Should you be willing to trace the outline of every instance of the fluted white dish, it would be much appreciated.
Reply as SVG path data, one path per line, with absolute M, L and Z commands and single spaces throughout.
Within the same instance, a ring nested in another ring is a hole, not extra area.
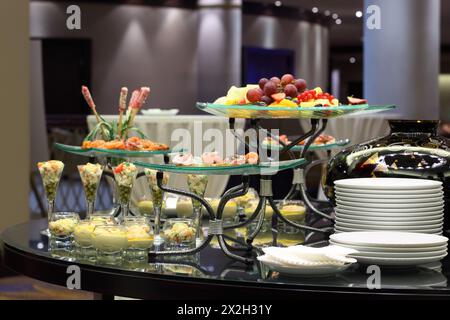
M 347 188 L 369 190 L 415 190 L 436 189 L 442 187 L 442 182 L 438 181 L 421 179 L 392 178 L 357 178 L 355 179 L 348 179 L 338 180 L 334 182 L 335 186 L 338 188 Z

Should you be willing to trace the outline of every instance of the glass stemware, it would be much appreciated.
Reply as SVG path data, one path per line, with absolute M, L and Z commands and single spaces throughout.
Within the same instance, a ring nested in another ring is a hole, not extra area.
M 113 168 L 113 171 L 115 179 L 116 187 L 118 194 L 118 202 L 121 208 L 121 212 L 122 218 L 127 217 L 129 213 L 129 206 L 131 195 L 132 188 L 138 172 L 138 170 L 134 164 L 126 162 L 124 162 Z
M 41 176 L 43 183 L 46 197 L 47 201 L 47 214 L 48 222 L 50 223 L 54 209 L 56 198 L 58 185 L 64 168 L 64 163 L 60 161 L 56 160 L 50 160 L 45 162 L 38 162 L 37 166 Z M 48 228 L 42 231 L 42 234 L 49 236 L 51 235 Z
M 188 174 L 187 177 L 187 183 L 190 191 L 203 198 L 207 185 L 208 181 L 208 175 L 204 175 Z M 194 222 L 196 229 L 196 236 L 197 242 L 201 242 L 201 234 L 200 232 L 201 228 L 202 210 L 202 206 L 201 202 L 195 199 L 192 199 L 193 210 Z
M 160 235 L 160 225 L 161 213 L 163 201 L 164 192 L 158 187 L 157 182 L 157 177 L 156 179 L 157 170 L 145 169 L 145 174 L 147 177 L 152 197 L 154 214 L 154 223 L 155 227 L 154 232 L 154 243 L 157 245 L 163 243 L 163 239 Z M 163 173 L 163 177 L 162 184 L 167 185 L 169 177 L 168 173 Z
M 95 205 L 96 195 L 100 182 L 103 170 L 102 165 L 98 164 L 87 163 L 86 165 L 79 165 L 78 169 L 84 189 L 87 207 L 86 216 L 87 220 L 93 214 Z

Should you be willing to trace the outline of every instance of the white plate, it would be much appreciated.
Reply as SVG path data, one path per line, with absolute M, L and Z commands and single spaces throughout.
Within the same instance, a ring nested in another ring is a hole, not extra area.
M 406 253 L 423 252 L 429 252 L 447 250 L 447 244 L 433 246 L 421 247 L 407 248 L 409 247 L 378 247 L 374 246 L 356 245 L 342 244 L 336 241 L 330 240 L 329 243 L 333 245 L 337 245 L 357 250 L 359 251 L 379 253 L 382 252 Z
M 351 256 L 356 258 L 359 257 L 368 257 L 391 258 L 422 258 L 433 257 L 447 254 L 447 250 L 446 249 L 442 250 L 425 252 L 412 252 L 406 253 L 392 252 L 370 252 L 362 251 L 358 253 L 352 254 Z
M 355 179 L 348 179 L 338 180 L 333 183 L 338 187 L 342 187 L 359 189 L 380 190 L 421 190 L 433 188 L 437 188 L 442 187 L 442 182 L 438 181 L 421 179 L 390 178 L 389 178 L 359 178 Z
M 361 198 L 342 196 L 336 196 L 337 201 L 357 202 L 366 204 L 377 204 L 381 203 L 386 204 L 406 204 L 431 203 L 442 202 L 444 197 L 435 197 L 423 198 L 409 199 L 395 198 L 397 199 L 365 198 Z
M 414 248 L 433 247 L 447 244 L 448 239 L 447 237 L 425 234 L 420 234 L 404 232 L 391 232 L 385 231 L 383 232 L 363 232 L 347 233 L 336 235 L 331 235 L 329 238 L 335 242 L 353 245 L 359 245 L 388 248 L 396 247 L 405 248 Z
M 389 212 L 391 211 L 385 212 L 380 210 L 376 211 L 363 210 L 345 209 L 339 207 L 335 209 L 336 214 L 344 214 L 362 217 L 368 216 L 373 217 L 400 217 L 398 218 L 407 217 L 427 217 L 439 215 L 443 214 L 444 210 L 442 209 L 431 211 L 424 211 L 414 212 L 410 211 L 404 212 Z
M 346 191 L 342 190 L 336 190 L 335 195 L 341 197 L 363 198 L 380 199 L 420 199 L 434 197 L 443 197 L 444 193 L 440 190 L 434 191 L 436 192 L 426 193 L 421 192 L 406 194 L 396 194 L 392 192 L 382 193 L 368 193 L 364 191 L 358 190 L 350 191 Z
M 440 228 L 443 226 L 443 222 L 438 222 L 437 224 L 427 225 L 387 225 L 371 224 L 353 223 L 349 223 L 340 221 L 336 221 L 336 226 L 338 227 L 355 228 L 367 228 L 371 229 L 371 228 L 379 230 L 400 230 L 404 229 L 406 230 L 410 229 L 417 230 L 422 230 L 422 229 L 426 230 Z
M 441 199 L 435 202 L 415 203 L 402 203 L 398 204 L 392 203 L 386 203 L 382 200 L 377 203 L 371 203 L 365 202 L 363 203 L 356 200 L 352 201 L 344 201 L 338 199 L 336 202 L 338 206 L 348 206 L 362 208 L 366 208 L 381 209 L 379 208 L 388 209 L 405 209 L 424 208 L 443 207 L 444 203 Z
M 342 232 L 370 232 L 383 231 L 404 232 L 416 233 L 433 234 L 442 234 L 442 227 L 440 228 L 426 229 L 412 229 L 414 228 L 408 229 L 389 229 L 370 226 L 371 227 L 351 227 L 335 226 L 335 230 Z
M 420 258 L 392 258 L 370 257 L 356 257 L 359 263 L 363 264 L 393 266 L 414 266 L 433 262 L 442 260 L 447 254 L 442 254 L 442 255 Z
M 380 195 L 378 196 L 385 195 L 419 195 L 438 194 L 443 192 L 442 187 L 438 187 L 434 188 L 419 190 L 388 190 L 384 189 L 372 190 L 367 190 L 351 188 L 337 187 L 335 188 L 336 193 L 355 193 L 361 195 Z
M 347 264 L 340 266 L 294 266 L 284 265 L 274 261 L 269 258 L 265 255 L 266 256 L 261 256 L 257 257 L 257 259 L 274 271 L 280 272 L 281 274 L 285 274 L 299 276 L 306 275 L 304 276 L 315 275 L 328 275 L 337 273 L 345 270 L 353 264 Z
M 150 109 L 146 109 L 141 110 L 141 111 L 143 115 L 162 116 L 173 116 L 179 113 L 179 109 L 162 109 L 152 108 Z
M 354 214 L 345 214 L 340 212 L 336 212 L 335 216 L 338 218 L 357 221 L 374 222 L 380 221 L 381 222 L 391 222 L 395 223 L 399 222 L 415 222 L 419 223 L 424 222 L 433 221 L 433 222 L 442 220 L 444 215 L 443 213 L 439 213 L 434 215 L 426 216 L 409 216 L 405 215 L 399 216 L 377 216 L 363 215 L 365 216 Z
M 443 205 L 424 208 L 372 208 L 364 207 L 366 208 L 345 205 L 339 204 L 338 203 L 337 209 L 339 210 L 341 209 L 346 210 L 371 212 L 386 213 L 396 214 L 397 213 L 405 213 L 407 214 L 425 212 L 430 212 L 443 211 Z
M 348 219 L 341 216 L 337 216 L 335 220 L 340 223 L 345 224 L 373 225 L 386 226 L 423 226 L 438 225 L 442 225 L 444 219 L 437 219 L 421 221 L 411 221 L 407 220 L 401 221 L 388 221 L 376 220 L 378 221 L 368 220 Z

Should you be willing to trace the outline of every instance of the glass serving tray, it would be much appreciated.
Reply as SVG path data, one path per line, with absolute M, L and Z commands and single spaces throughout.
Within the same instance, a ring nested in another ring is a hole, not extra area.
M 334 118 L 344 116 L 350 114 L 363 114 L 387 111 L 395 108 L 395 105 L 375 106 L 371 106 L 366 104 L 362 105 L 344 105 L 333 107 L 302 107 L 270 106 L 265 107 L 256 105 L 224 105 L 208 103 L 203 103 L 197 102 L 197 108 L 211 114 L 231 118 L 271 119 L 305 118 L 307 119 Z
M 229 165 L 205 166 L 178 166 L 174 164 L 157 164 L 141 162 L 134 162 L 135 165 L 155 170 L 183 174 L 192 174 L 215 175 L 260 175 L 258 174 L 269 175 L 285 170 L 296 168 L 307 163 L 307 160 L 303 159 L 284 161 L 263 162 L 257 165 L 246 164 L 244 165 L 237 165 L 233 166 Z
M 351 143 L 349 139 L 344 139 L 342 140 L 338 140 L 334 143 L 325 144 L 319 145 L 311 145 L 308 149 L 308 151 L 319 150 L 331 150 L 337 148 L 346 146 Z M 262 146 L 264 149 L 273 150 L 280 150 L 284 147 L 280 145 L 272 145 L 264 143 L 263 142 Z M 292 151 L 303 151 L 304 147 L 303 145 L 299 145 L 289 149 Z
M 114 157 L 149 157 L 157 155 L 161 155 L 173 153 L 182 152 L 182 150 L 174 151 L 170 149 L 166 150 L 150 151 L 140 151 L 118 150 L 101 149 L 97 148 L 83 149 L 79 146 L 75 146 L 58 143 L 53 144 L 58 149 L 70 153 L 83 156 L 94 157 L 105 157 L 109 156 Z

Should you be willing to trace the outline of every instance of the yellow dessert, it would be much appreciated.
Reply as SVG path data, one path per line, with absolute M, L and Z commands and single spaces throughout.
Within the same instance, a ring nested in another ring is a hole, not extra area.
M 292 221 L 297 222 L 303 222 L 305 218 L 306 211 L 306 207 L 296 204 L 285 204 L 287 205 L 282 205 L 279 209 L 280 213 L 286 218 Z
M 151 228 L 147 225 L 134 224 L 126 227 L 126 231 L 128 240 L 128 248 L 135 249 L 139 249 L 143 250 L 148 249 L 152 245 L 154 237 L 151 233 Z
M 93 239 L 93 244 L 96 249 L 105 252 L 113 253 L 118 252 L 125 250 L 128 246 L 128 237 L 126 231 L 123 227 L 117 226 L 97 226 L 94 231 L 92 241 Z
M 237 206 L 235 202 L 233 201 L 228 201 L 223 211 L 222 219 L 225 220 L 232 220 L 236 217 L 237 211 Z M 219 205 L 220 199 L 207 199 L 216 214 Z

